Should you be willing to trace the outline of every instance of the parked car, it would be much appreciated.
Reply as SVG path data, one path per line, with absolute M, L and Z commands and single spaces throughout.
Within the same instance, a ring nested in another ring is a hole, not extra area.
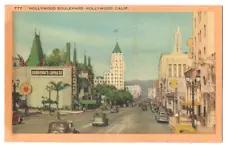
M 93 119 L 92 126 L 107 126 L 108 124 L 108 118 L 107 118 L 105 113 L 101 112 L 102 113 L 96 113 L 93 115 Z
M 168 123 L 169 122 L 169 118 L 166 112 L 159 111 L 159 112 L 155 114 L 155 118 L 157 121 L 158 122 L 167 122 Z
M 55 120 L 57 121 L 53 121 L 49 123 L 48 132 L 49 133 L 57 134 L 60 133 L 72 133 L 76 134 L 80 132 L 79 131 L 75 129 L 72 121 L 60 120 Z
M 110 111 L 112 113 L 118 113 L 119 111 L 118 107 L 116 106 L 115 106 L 111 108 Z
M 14 110 L 12 117 L 12 123 L 13 125 L 20 124 L 23 122 L 23 118 L 16 112 Z

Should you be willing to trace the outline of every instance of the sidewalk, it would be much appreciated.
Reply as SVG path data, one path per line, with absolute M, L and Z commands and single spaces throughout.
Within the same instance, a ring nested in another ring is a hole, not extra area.
M 210 127 L 199 125 L 197 127 L 197 132 L 200 133 L 215 133 L 215 131 L 214 127 Z
M 169 120 L 169 125 L 171 129 L 174 128 L 174 127 L 177 123 L 177 118 L 173 116 L 174 117 L 170 117 Z M 186 123 L 191 125 L 191 122 L 188 118 L 184 117 L 180 117 L 180 122 L 182 123 Z
M 198 126 L 197 124 L 197 130 L 196 128 L 197 132 L 198 133 L 214 133 L 215 131 L 216 130 L 212 127 L 203 126 L 199 124 Z M 177 121 L 176 117 L 170 117 L 169 122 L 169 126 L 172 130 L 177 123 Z M 190 119 L 186 117 L 180 117 L 180 123 L 184 123 L 192 125 L 190 124 L 192 124 Z

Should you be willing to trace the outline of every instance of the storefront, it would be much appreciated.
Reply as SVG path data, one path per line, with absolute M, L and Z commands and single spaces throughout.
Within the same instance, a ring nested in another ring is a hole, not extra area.
M 27 97 L 27 103 L 29 107 L 34 107 L 39 108 L 43 106 L 42 101 L 43 101 L 43 97 L 45 97 L 49 98 L 49 94 L 51 99 L 51 100 L 55 101 L 57 92 L 53 90 L 50 90 L 46 87 L 50 85 L 49 83 L 52 82 L 56 83 L 61 82 L 71 85 L 72 85 L 72 68 L 70 67 L 45 67 L 41 66 L 43 67 L 14 67 L 13 70 L 13 80 L 19 80 L 19 83 L 16 89 L 16 91 L 20 92 L 20 87 L 22 84 L 27 83 L 31 85 L 32 87 L 32 92 Z M 72 104 L 72 87 L 70 86 L 59 91 L 59 108 L 63 108 L 68 107 L 66 108 L 71 108 Z M 52 107 L 56 107 L 56 105 L 52 105 Z

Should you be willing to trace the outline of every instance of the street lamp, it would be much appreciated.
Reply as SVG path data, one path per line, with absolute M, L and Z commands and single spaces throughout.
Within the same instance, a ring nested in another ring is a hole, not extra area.
M 194 109 L 195 104 L 194 97 L 195 88 L 199 88 L 198 87 L 200 84 L 200 76 L 198 75 L 194 78 L 196 79 L 192 79 L 188 76 L 187 75 L 185 79 L 187 84 L 192 90 L 192 115 L 191 113 L 192 117 L 192 127 L 195 127 L 194 120 L 195 120 L 194 115 L 195 114 Z

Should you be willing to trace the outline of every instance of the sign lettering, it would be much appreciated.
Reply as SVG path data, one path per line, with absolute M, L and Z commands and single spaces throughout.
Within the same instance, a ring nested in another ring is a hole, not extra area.
M 31 70 L 31 76 L 63 76 L 63 70 Z

